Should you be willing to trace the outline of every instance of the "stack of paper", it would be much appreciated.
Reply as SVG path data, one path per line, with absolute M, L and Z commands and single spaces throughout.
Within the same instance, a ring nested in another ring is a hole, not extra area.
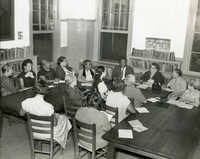
M 160 98 L 158 97 L 154 97 L 156 98 L 150 98 L 146 100 L 153 103 L 161 101 L 160 100 Z
M 137 107 L 135 108 L 137 112 L 142 113 L 149 113 L 149 110 L 147 108 L 143 107 Z
M 148 130 L 148 128 L 143 125 L 139 120 L 131 120 L 133 121 L 128 121 L 129 125 L 130 124 L 134 131 L 141 132 Z
M 126 138 L 133 139 L 133 134 L 132 130 L 128 129 L 119 129 L 118 132 L 118 137 L 121 138 Z
M 171 104 L 176 105 L 176 106 L 181 108 L 192 109 L 194 106 L 190 104 L 187 104 L 183 102 L 172 99 L 168 100 L 167 103 Z

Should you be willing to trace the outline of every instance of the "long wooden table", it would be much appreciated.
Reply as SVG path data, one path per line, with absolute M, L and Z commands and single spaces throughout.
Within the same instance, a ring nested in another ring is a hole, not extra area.
M 107 159 L 115 159 L 115 151 L 118 149 L 127 151 L 147 157 L 155 159 L 192 159 L 193 154 L 197 147 L 200 140 L 200 109 L 196 108 L 191 110 L 183 109 L 177 107 L 169 104 L 165 103 L 147 103 L 146 108 L 151 112 L 147 114 L 133 114 L 121 122 L 104 135 L 103 138 L 109 142 L 107 157 Z M 132 129 L 128 122 L 129 120 L 139 119 L 145 126 L 149 128 L 147 131 L 139 133 L 133 130 L 133 139 L 126 139 L 118 138 L 118 129 Z M 146 92 L 146 96 L 163 96 L 163 93 L 159 94 L 154 94 Z

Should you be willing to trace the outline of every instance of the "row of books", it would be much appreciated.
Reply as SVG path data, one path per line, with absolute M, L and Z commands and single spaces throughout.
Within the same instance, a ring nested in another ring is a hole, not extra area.
M 150 69 L 152 62 L 148 61 L 141 60 L 135 59 L 131 59 L 132 63 L 132 66 L 137 68 L 141 68 L 146 70 Z M 174 69 L 178 67 L 176 64 L 170 64 L 164 63 L 166 64 L 161 63 L 157 63 L 160 65 L 160 70 L 163 72 L 172 72 L 173 70 Z
M 164 39 L 149 37 L 147 37 L 145 43 L 145 48 L 149 50 L 150 49 L 152 49 L 162 51 L 168 51 L 169 53 L 170 49 L 171 41 L 170 39 Z
M 175 56 L 174 52 L 165 52 L 154 50 L 147 50 L 133 49 L 132 52 L 132 56 L 139 57 L 149 58 L 163 60 L 169 61 L 173 61 L 175 60 Z
M 29 47 L 26 47 L 22 48 L 18 48 L 4 49 L 0 49 L 0 61 L 5 61 L 9 60 L 14 59 L 24 58 L 26 54 L 29 50 Z

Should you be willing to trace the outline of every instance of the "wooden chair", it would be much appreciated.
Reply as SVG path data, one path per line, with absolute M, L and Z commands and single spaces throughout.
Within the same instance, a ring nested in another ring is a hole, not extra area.
M 112 127 L 113 127 L 118 124 L 118 108 L 117 107 L 113 107 L 106 105 L 105 108 L 105 112 L 110 115 L 112 115 L 112 117 L 110 121 Z
M 31 159 L 35 159 L 35 153 L 39 153 L 49 155 L 49 159 L 53 159 L 53 157 L 61 148 L 59 144 L 53 139 L 54 135 L 54 115 L 50 116 L 38 116 L 27 113 L 27 118 L 28 118 L 27 122 L 28 122 L 29 135 L 31 143 Z M 45 135 L 45 138 L 41 137 L 41 138 L 37 136 L 36 138 L 36 134 Z M 49 145 L 47 149 L 47 146 L 45 150 L 43 148 L 44 144 L 47 145 Z
M 87 154 L 89 155 L 89 158 L 94 159 L 96 159 L 100 157 L 105 155 L 106 154 L 105 147 L 97 150 L 96 145 L 96 125 L 94 124 L 87 124 L 79 121 L 73 118 L 74 139 L 75 137 L 75 159 L 77 159 L 81 158 Z M 81 150 L 85 150 L 85 153 L 82 155 L 80 154 Z M 86 144 L 91 146 L 88 146 L 90 147 L 84 145 Z M 82 143 L 86 143 L 84 144 Z
M 73 105 L 70 100 L 67 100 L 67 102 L 64 95 L 63 97 L 64 109 L 67 117 L 68 117 L 71 122 L 73 121 L 71 120 L 75 117 L 76 111 L 81 107 L 77 105 Z
M 2 137 L 3 125 L 3 113 L 1 109 L 0 110 L 0 139 Z

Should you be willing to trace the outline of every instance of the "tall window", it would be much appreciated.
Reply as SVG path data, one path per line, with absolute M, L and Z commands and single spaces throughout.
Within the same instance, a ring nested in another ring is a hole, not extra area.
M 55 26 L 54 27 L 55 23 L 55 5 L 54 0 L 32 0 L 33 6 L 32 10 L 33 12 L 33 31 L 50 31 L 54 30 Z
M 189 71 L 198 72 L 200 72 L 200 1 L 198 1 L 198 9 L 196 15 L 195 30 L 194 28 L 193 40 L 192 51 L 190 60 Z
M 101 14 L 102 18 L 101 20 L 100 39 L 100 58 L 103 60 L 118 60 L 121 58 L 126 58 L 127 49 L 128 37 L 128 33 L 129 25 L 128 27 L 129 22 L 130 6 L 130 0 L 102 0 L 102 10 Z

